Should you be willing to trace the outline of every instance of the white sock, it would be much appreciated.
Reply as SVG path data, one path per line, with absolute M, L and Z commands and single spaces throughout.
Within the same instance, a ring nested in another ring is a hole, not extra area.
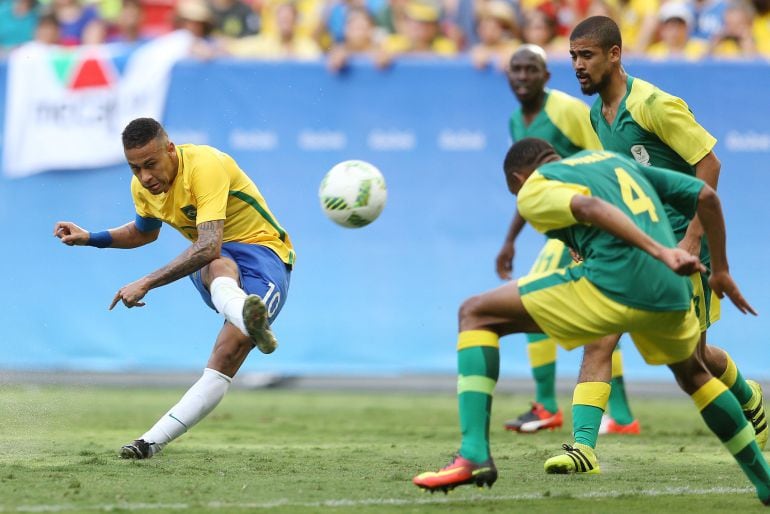
M 224 315 L 225 319 L 234 325 L 245 335 L 249 335 L 244 324 L 242 311 L 247 295 L 238 285 L 234 279 L 227 277 L 217 277 L 210 283 L 210 292 L 212 301 L 218 312 Z
M 185 394 L 176 405 L 169 410 L 151 429 L 140 437 L 150 444 L 152 454 L 159 452 L 165 445 L 183 434 L 200 421 L 216 407 L 228 390 L 232 380 L 231 378 L 213 369 L 205 368 L 201 377 Z

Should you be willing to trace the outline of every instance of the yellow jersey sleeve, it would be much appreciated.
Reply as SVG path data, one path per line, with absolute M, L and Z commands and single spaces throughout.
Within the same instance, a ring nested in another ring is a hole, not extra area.
M 571 226 L 579 223 L 575 218 L 570 207 L 571 200 L 576 195 L 592 196 L 590 189 L 583 185 L 550 180 L 535 171 L 524 184 L 517 195 L 517 208 L 519 213 L 538 231 L 542 233 Z
M 132 177 L 130 185 L 132 198 L 135 208 L 136 214 L 145 218 L 157 218 L 157 214 L 152 209 L 146 200 L 142 192 L 144 190 L 138 179 L 134 176 Z
M 230 185 L 229 176 L 223 165 L 214 152 L 201 152 L 196 156 L 195 165 L 189 172 L 190 191 L 197 203 L 196 225 L 209 221 L 226 219 L 228 196 Z
M 596 133 L 591 125 L 590 116 L 590 109 L 585 103 L 558 90 L 551 90 L 545 109 L 546 113 L 553 123 L 575 146 L 589 150 L 601 150 L 602 146 Z
M 716 143 L 716 139 L 698 123 L 687 105 L 682 99 L 666 93 L 643 81 L 635 79 L 633 89 L 640 88 L 638 96 L 632 90 L 632 95 L 640 100 L 626 105 L 632 116 L 642 128 L 653 133 L 690 165 L 694 165 L 709 153 Z

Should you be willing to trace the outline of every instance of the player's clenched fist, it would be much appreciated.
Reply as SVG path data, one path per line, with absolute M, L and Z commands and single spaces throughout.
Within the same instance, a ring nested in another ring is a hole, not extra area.
M 70 246 L 77 245 L 86 245 L 88 242 L 90 237 L 90 233 L 72 222 L 60 221 L 55 224 L 54 232 L 54 236 L 59 238 L 61 242 Z

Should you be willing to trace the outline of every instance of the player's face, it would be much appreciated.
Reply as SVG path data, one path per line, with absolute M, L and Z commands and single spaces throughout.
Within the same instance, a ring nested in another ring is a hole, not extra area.
M 529 52 L 519 52 L 512 57 L 507 72 L 507 76 L 510 87 L 512 91 L 521 103 L 526 103 L 537 98 L 541 95 L 546 84 L 550 76 L 541 59 L 533 53 Z
M 613 66 L 620 60 L 620 47 L 614 46 L 606 52 L 594 39 L 582 38 L 570 41 L 570 53 L 574 70 L 582 91 L 586 95 L 591 95 L 602 92 L 610 82 Z
M 168 192 L 176 176 L 178 163 L 174 144 L 163 138 L 155 138 L 142 147 L 127 149 L 124 152 L 130 168 L 145 189 L 154 195 Z

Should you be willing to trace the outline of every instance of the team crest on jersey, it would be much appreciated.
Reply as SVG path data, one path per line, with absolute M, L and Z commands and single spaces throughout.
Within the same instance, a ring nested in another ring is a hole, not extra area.
M 630 147 L 631 153 L 635 160 L 641 164 L 649 166 L 650 164 L 650 158 L 649 154 L 646 149 L 643 145 L 638 144 Z
M 196 221 L 195 220 L 197 216 L 197 210 L 195 206 L 191 205 L 186 205 L 188 206 L 183 207 L 180 209 L 187 218 L 192 221 Z

